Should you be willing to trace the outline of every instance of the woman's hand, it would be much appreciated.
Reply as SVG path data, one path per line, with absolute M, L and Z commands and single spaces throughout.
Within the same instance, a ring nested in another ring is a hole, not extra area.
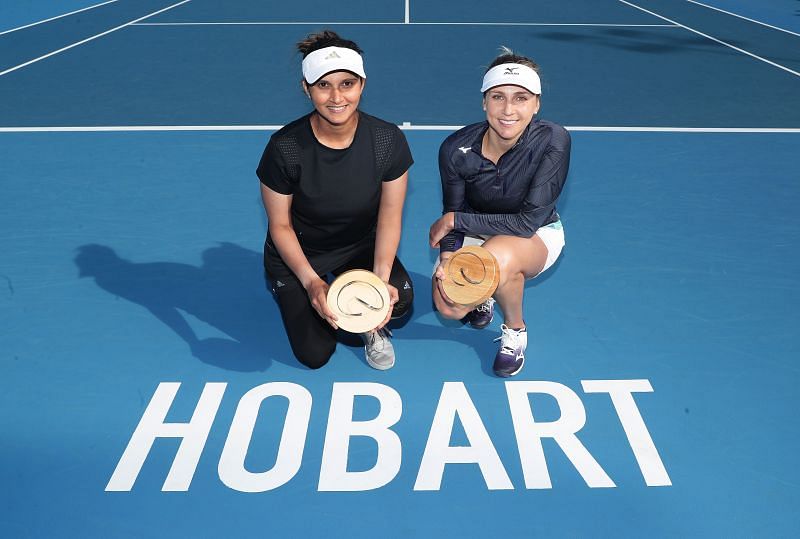
M 334 329 L 339 329 L 336 323 L 337 317 L 329 308 L 327 302 L 327 295 L 329 288 L 329 284 L 319 277 L 317 277 L 304 286 L 312 306 L 322 318 L 328 322 Z
M 436 268 L 434 273 L 434 277 L 439 281 L 443 281 L 446 277 L 445 268 L 447 261 L 453 256 L 454 252 L 442 252 L 439 257 L 439 262 Z
M 435 248 L 439 247 L 440 240 L 445 237 L 448 233 L 454 229 L 454 212 L 447 212 L 431 225 L 429 234 L 429 238 L 431 247 Z
M 444 280 L 447 278 L 445 270 L 447 261 L 453 256 L 453 252 L 443 252 L 440 256 L 438 264 L 434 273 L 434 281 L 438 291 L 442 298 L 446 303 L 451 304 L 453 303 L 445 293 L 443 285 Z
M 399 298 L 399 294 L 397 288 L 387 282 L 385 283 L 389 293 L 390 307 L 385 318 L 376 329 L 380 329 L 384 327 L 390 320 L 393 312 L 394 305 L 398 302 Z

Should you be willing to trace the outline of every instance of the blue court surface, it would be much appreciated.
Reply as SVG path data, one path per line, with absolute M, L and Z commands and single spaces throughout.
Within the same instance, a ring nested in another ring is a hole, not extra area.
M 0 471 L 0 537 L 797 537 L 800 533 L 800 428 L 794 414 L 800 388 L 800 213 L 800 3 L 795 1 L 543 0 L 488 5 L 477 0 L 304 2 L 121 0 L 108 2 L 39 0 L 0 8 L 0 356 L 2 364 Z M 261 251 L 267 226 L 254 169 L 272 131 L 308 111 L 294 42 L 322 28 L 334 29 L 364 48 L 368 82 L 361 109 L 402 126 L 414 155 L 399 256 L 413 276 L 417 293 L 411 318 L 395 330 L 396 367 L 383 373 L 369 368 L 358 345 L 341 343 L 327 367 L 312 372 L 294 360 L 262 271 Z M 567 126 L 573 138 L 571 172 L 559 204 L 568 243 L 556 267 L 527 285 L 524 311 L 531 339 L 523 372 L 507 381 L 491 374 L 500 317 L 482 332 L 440 318 L 433 312 L 428 290 L 435 252 L 427 246 L 428 228 L 442 209 L 436 154 L 442 139 L 459 126 L 481 120 L 479 80 L 501 44 L 532 56 L 543 66 L 542 117 Z

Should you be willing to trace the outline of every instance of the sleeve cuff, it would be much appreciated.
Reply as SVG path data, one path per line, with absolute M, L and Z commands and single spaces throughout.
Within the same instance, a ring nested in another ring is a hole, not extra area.
M 441 240 L 440 241 L 440 252 L 452 252 L 460 249 L 463 245 L 464 233 L 456 231 L 452 231 Z

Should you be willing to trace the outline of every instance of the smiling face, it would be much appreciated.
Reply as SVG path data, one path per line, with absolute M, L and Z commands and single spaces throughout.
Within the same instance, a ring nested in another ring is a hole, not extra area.
M 350 72 L 344 71 L 339 71 L 326 74 L 312 85 L 303 83 L 304 89 L 309 96 L 320 118 L 335 126 L 345 126 L 352 122 L 356 121 L 356 114 L 364 85 L 364 80 Z
M 514 145 L 539 110 L 540 104 L 540 97 L 521 87 L 512 85 L 504 85 L 491 88 L 484 95 L 483 103 L 490 129 L 490 136 L 497 136 L 506 144 Z

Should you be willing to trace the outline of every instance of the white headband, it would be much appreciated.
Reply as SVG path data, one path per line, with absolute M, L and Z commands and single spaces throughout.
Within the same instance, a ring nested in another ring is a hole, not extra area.
M 533 69 L 525 65 L 514 63 L 505 63 L 491 68 L 484 76 L 481 92 L 484 92 L 493 87 L 504 85 L 514 85 L 522 87 L 537 95 L 541 95 L 541 82 L 539 76 Z
M 331 46 L 314 51 L 308 54 L 302 61 L 302 70 L 305 81 L 309 84 L 314 84 L 323 76 L 328 73 L 336 71 L 349 71 L 358 75 L 363 78 L 367 78 L 364 70 L 362 57 L 355 51 L 348 48 Z

